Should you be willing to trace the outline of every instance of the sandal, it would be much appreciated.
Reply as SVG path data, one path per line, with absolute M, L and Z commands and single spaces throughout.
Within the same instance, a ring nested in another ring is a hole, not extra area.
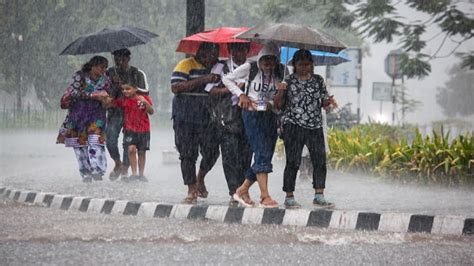
M 246 199 L 245 201 L 243 197 L 236 193 L 234 193 L 232 197 L 233 197 L 233 199 L 237 201 L 242 205 L 246 207 L 253 207 L 254 205 L 253 201 L 250 200 L 250 198 L 247 198 L 247 202 Z
M 206 188 L 205 184 L 198 183 L 197 186 L 197 196 L 201 198 L 207 198 L 208 196 L 208 192 Z
M 258 205 L 262 208 L 278 208 L 279 206 L 278 202 L 277 202 L 270 197 L 265 197 L 260 201 L 260 205 Z

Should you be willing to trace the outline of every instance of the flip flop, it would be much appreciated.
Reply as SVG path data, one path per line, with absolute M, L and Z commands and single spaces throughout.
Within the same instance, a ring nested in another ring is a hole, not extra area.
M 262 199 L 259 205 L 259 207 L 264 208 L 278 208 L 279 206 L 278 202 L 277 202 L 269 197 L 268 198 Z M 265 200 L 268 200 L 268 202 L 264 203 Z
M 236 193 L 234 193 L 232 197 L 233 197 L 233 199 L 237 201 L 241 204 L 246 207 L 252 207 L 254 206 L 250 204 L 244 200 L 241 196 Z

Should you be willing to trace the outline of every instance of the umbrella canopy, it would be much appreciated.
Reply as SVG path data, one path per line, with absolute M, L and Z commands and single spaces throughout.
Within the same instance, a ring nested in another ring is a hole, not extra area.
M 59 55 L 74 55 L 105 52 L 111 52 L 120 49 L 130 47 L 147 43 L 153 38 L 157 37 L 159 35 L 146 30 L 134 27 L 123 27 L 116 29 L 110 29 L 106 28 L 98 32 L 93 33 L 81 36 L 66 47 Z
M 265 44 L 270 42 L 274 42 L 281 47 L 284 46 L 310 50 L 316 50 L 326 52 L 336 53 L 346 48 L 345 45 L 334 37 L 326 33 L 306 26 L 287 23 L 264 23 L 235 36 L 237 38 L 261 43 Z
M 338 53 L 332 53 L 314 50 L 310 50 L 313 58 L 314 64 L 319 66 L 326 65 L 324 66 L 333 65 L 337 65 L 345 62 L 352 61 L 349 57 L 345 52 L 341 51 Z M 281 63 L 285 64 L 291 62 L 295 52 L 299 49 L 295 48 L 282 47 L 280 55 Z
M 250 48 L 249 52 L 247 56 L 249 57 L 257 55 L 260 50 L 263 46 L 260 44 L 241 39 L 236 39 L 235 35 L 243 32 L 248 30 L 248 27 L 240 27 L 236 28 L 232 27 L 221 27 L 209 30 L 194 34 L 184 38 L 180 41 L 178 46 L 175 52 L 181 52 L 194 55 L 196 54 L 199 47 L 200 43 L 204 42 L 208 42 L 220 44 L 237 43 L 250 43 Z M 226 45 L 219 45 L 219 57 L 229 57 L 230 55 Z

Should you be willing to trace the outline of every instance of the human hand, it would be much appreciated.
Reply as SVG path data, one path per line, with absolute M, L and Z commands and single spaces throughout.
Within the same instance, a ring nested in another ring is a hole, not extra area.
M 206 83 L 216 83 L 220 81 L 220 75 L 212 73 L 210 74 L 206 74 L 208 75 L 204 76 Z
M 337 108 L 338 106 L 338 105 L 334 98 L 334 95 L 332 95 L 323 103 L 323 107 L 326 111 L 332 108 Z
M 247 95 L 243 94 L 241 94 L 239 98 L 239 105 L 242 109 L 249 110 L 255 110 L 256 108 L 256 104 L 250 100 L 250 99 Z
M 285 82 L 280 82 L 282 83 L 276 83 L 276 87 L 278 91 L 286 90 L 287 89 L 287 85 L 289 85 Z
M 106 97 L 109 97 L 109 94 L 104 90 L 100 91 L 99 91 L 91 93 L 90 97 L 91 99 L 103 101 Z

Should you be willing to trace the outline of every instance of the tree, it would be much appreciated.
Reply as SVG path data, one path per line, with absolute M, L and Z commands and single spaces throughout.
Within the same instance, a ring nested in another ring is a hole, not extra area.
M 437 102 L 443 109 L 444 113 L 448 116 L 452 116 L 457 115 L 466 116 L 474 114 L 474 105 L 472 102 L 474 98 L 474 71 L 470 70 L 462 69 L 460 65 L 456 65 L 450 69 L 449 73 L 451 77 L 446 83 L 444 87 L 439 87 L 438 92 L 436 96 Z
M 380 42 L 385 41 L 390 43 L 394 41 L 396 37 L 400 37 L 400 48 L 403 52 L 402 58 L 402 73 L 409 78 L 417 77 L 422 78 L 428 75 L 431 71 L 430 61 L 439 58 L 447 57 L 455 53 L 458 47 L 467 42 L 473 38 L 474 20 L 468 17 L 461 10 L 462 1 L 458 0 L 409 0 L 392 2 L 385 0 L 368 0 L 367 3 L 358 4 L 356 11 L 352 12 L 355 24 L 362 35 L 366 37 L 373 37 L 375 42 Z M 437 50 L 431 55 L 422 52 L 428 42 L 433 41 L 422 36 L 427 27 L 434 24 L 440 29 L 439 35 L 443 35 L 443 39 Z M 406 18 L 396 14 L 396 10 L 395 5 L 401 2 L 405 2 L 404 3 L 415 10 L 429 15 L 429 19 L 425 21 L 417 20 L 413 22 L 407 22 Z M 336 19 L 326 18 L 326 25 L 342 28 L 346 28 L 354 24 L 351 20 L 345 20 L 339 21 Z M 467 68 L 474 68 L 474 50 L 469 52 L 460 54 L 463 59 L 463 66 Z M 446 44 L 447 38 L 456 43 L 456 47 L 449 53 L 445 55 L 439 55 L 441 48 Z M 347 8 L 338 2 L 338 8 L 333 9 L 334 13 L 331 17 L 347 16 Z

